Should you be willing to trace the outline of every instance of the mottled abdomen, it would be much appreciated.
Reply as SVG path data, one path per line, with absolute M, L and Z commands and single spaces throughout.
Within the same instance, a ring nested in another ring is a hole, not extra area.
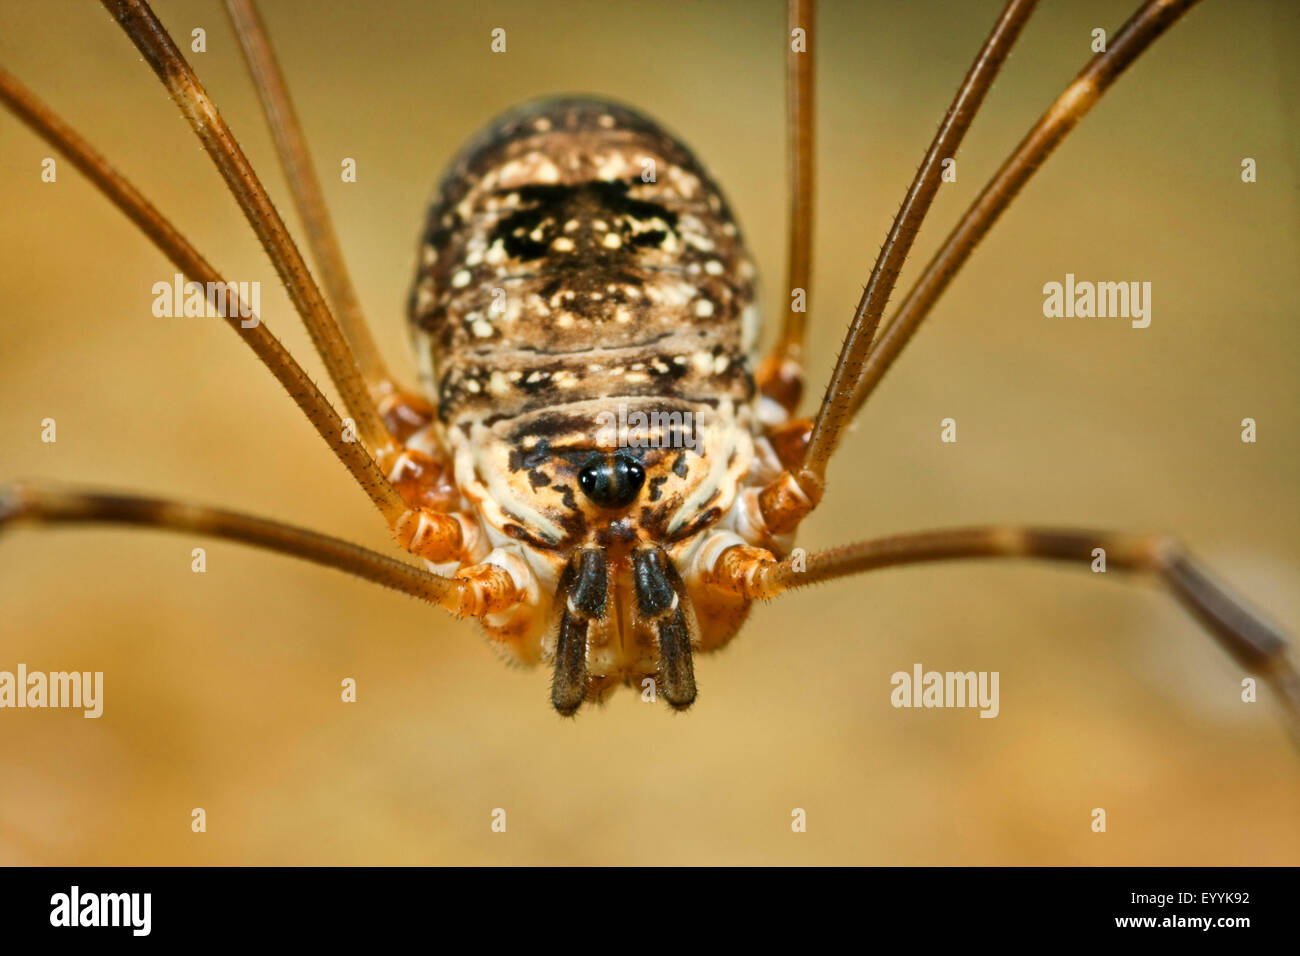
M 590 400 L 640 396 L 711 405 L 724 398 L 746 405 L 754 394 L 749 359 L 758 320 L 752 304 L 754 271 L 723 196 L 689 151 L 652 121 L 623 106 L 597 100 L 563 99 L 528 103 L 492 123 L 456 159 L 430 212 L 410 307 L 412 329 L 426 387 L 446 425 L 494 419 Z

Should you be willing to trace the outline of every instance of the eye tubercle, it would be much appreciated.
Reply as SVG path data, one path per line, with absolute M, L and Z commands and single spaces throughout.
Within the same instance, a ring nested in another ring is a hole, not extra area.
M 621 453 L 595 457 L 585 465 L 579 474 L 579 484 L 584 494 L 594 503 L 604 508 L 622 508 L 631 504 L 637 497 L 646 480 L 644 468 L 634 457 Z

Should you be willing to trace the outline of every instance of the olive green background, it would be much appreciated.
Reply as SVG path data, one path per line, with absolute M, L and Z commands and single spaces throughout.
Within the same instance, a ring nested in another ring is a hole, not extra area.
M 0 863 L 818 863 L 1179 864 L 1300 863 L 1300 767 L 1268 694 L 1242 704 L 1239 670 L 1172 601 L 1148 583 L 1020 562 L 914 567 L 822 586 L 759 609 L 733 646 L 697 663 L 701 699 L 686 716 L 623 694 L 566 722 L 548 709 L 546 674 L 505 668 L 469 623 L 333 572 L 230 544 L 135 530 L 19 530 L 0 539 L 0 668 L 104 670 L 106 715 L 96 722 L 69 711 L 0 711 Z M 1300 8 L 1285 0 L 1198 6 L 1122 79 L 1039 174 L 959 277 L 864 413 L 832 466 L 830 491 L 800 540 L 808 548 L 912 528 L 1007 520 L 1176 532 L 1273 619 L 1300 633 L 1297 272 L 1300 212 L 1296 102 Z M 585 90 L 625 99 L 673 127 L 723 183 L 761 267 L 767 316 L 784 306 L 783 11 L 778 3 L 276 3 L 265 7 L 363 299 L 389 361 L 413 379 L 402 314 L 425 200 L 457 146 L 494 113 L 537 94 Z M 0 117 L 0 475 L 142 490 L 245 509 L 390 549 L 384 526 L 270 376 L 217 320 L 153 318 L 149 287 L 174 269 L 65 163 L 54 185 L 39 181 L 47 147 L 6 114 Z M 874 256 L 923 151 L 1000 3 L 825 3 L 818 33 L 819 181 L 810 396 L 817 397 Z M 6 0 L 0 6 L 0 60 L 108 154 L 231 279 L 263 281 L 263 318 L 318 379 L 324 373 L 267 262 L 193 136 L 127 39 L 95 4 Z M 1091 29 L 1119 27 L 1132 0 L 1048 3 L 1032 18 L 958 157 L 958 182 L 942 187 L 904 285 L 1024 131 L 1090 55 Z M 191 59 L 282 207 L 288 199 L 252 89 L 220 4 L 160 2 L 159 14 L 177 36 L 204 27 L 208 51 Z M 914 665 L 1001 672 L 1001 715 L 892 709 L 889 676 Z M 1153 322 L 1043 318 L 1041 286 L 1070 272 L 1082 279 L 1153 282 Z M 939 443 L 940 419 L 957 419 L 959 443 Z M 358 183 L 338 181 L 343 156 L 358 160 Z M 359 703 L 339 702 L 342 678 L 358 680 Z M 1238 440 L 1245 416 L 1258 420 L 1258 444 Z M 57 419 L 58 444 L 40 442 L 42 418 Z M 1239 181 L 1244 156 L 1258 160 L 1258 183 Z M 189 570 L 195 546 L 207 547 L 207 574 Z M 191 808 L 207 810 L 207 833 L 190 832 Z M 793 808 L 808 811 L 808 833 L 791 833 Z M 489 52 L 494 27 L 507 30 L 507 53 Z M 489 831 L 496 807 L 508 811 L 506 834 Z M 1095 807 L 1108 811 L 1107 833 L 1090 830 Z

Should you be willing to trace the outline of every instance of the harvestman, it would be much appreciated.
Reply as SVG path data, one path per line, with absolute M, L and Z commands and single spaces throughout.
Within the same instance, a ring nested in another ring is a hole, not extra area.
M 794 531 L 823 498 L 827 466 L 846 428 L 972 251 L 1040 165 L 1121 73 L 1196 0 L 1148 0 L 1068 85 L 980 193 L 882 330 L 884 307 L 941 180 L 942 165 L 956 150 L 1035 2 L 1010 0 L 981 48 L 920 165 L 865 287 L 815 419 L 793 419 L 803 388 L 805 312 L 788 311 L 773 349 L 752 373 L 747 352 L 757 328 L 751 303 L 753 269 L 721 194 L 685 147 L 635 111 L 598 100 L 558 100 L 528 105 L 503 116 L 462 153 L 444 182 L 423 238 L 410 315 L 428 401 L 395 382 L 376 349 L 343 262 L 297 118 L 252 0 L 227 0 L 326 293 L 320 291 L 258 178 L 189 65 L 144 0 L 102 0 L 179 105 L 264 246 L 342 397 L 344 420 L 265 325 L 226 320 L 279 381 L 372 501 L 403 549 L 425 561 L 424 569 L 328 536 L 247 515 L 160 499 L 14 485 L 0 496 L 0 523 L 117 522 L 214 535 L 313 560 L 481 620 L 494 644 L 523 661 L 553 664 L 552 703 L 564 715 L 615 687 L 649 678 L 672 706 L 683 709 L 696 699 L 693 653 L 717 648 L 737 632 L 752 602 L 804 585 L 893 565 L 976 557 L 1038 557 L 1089 565 L 1094 548 L 1104 548 L 1110 568 L 1153 572 L 1244 668 L 1270 679 L 1293 726 L 1300 718 L 1300 682 L 1283 636 L 1215 582 L 1181 546 L 1166 537 L 1035 527 L 985 526 L 901 534 L 791 558 Z M 131 184 L 12 76 L 0 70 L 0 97 L 12 111 L 64 154 L 193 281 L 219 284 L 220 275 Z M 788 27 L 808 44 L 787 54 L 787 140 L 791 170 L 787 289 L 809 289 L 813 184 L 813 9 L 809 0 L 791 0 Z M 621 404 L 693 415 L 690 448 L 599 446 L 589 437 L 597 415 Z M 649 156 L 658 175 L 637 176 Z

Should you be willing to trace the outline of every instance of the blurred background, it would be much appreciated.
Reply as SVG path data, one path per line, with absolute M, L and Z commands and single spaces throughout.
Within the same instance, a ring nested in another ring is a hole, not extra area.
M 0 862 L 11 864 L 662 864 L 673 863 L 1300 864 L 1300 768 L 1269 693 L 1242 704 L 1239 668 L 1158 588 L 1114 574 L 1013 562 L 894 569 L 813 589 L 760 608 L 728 650 L 697 662 L 702 696 L 686 716 L 623 693 L 567 722 L 549 710 L 547 673 L 506 668 L 469 623 L 334 572 L 231 544 L 131 529 L 20 529 L 0 540 L 0 668 L 103 670 L 106 713 L 95 722 L 73 711 L 0 711 Z M 1175 532 L 1269 617 L 1300 634 L 1300 428 L 1298 6 L 1283 0 L 1198 6 L 1124 76 L 1031 184 L 969 264 L 871 402 L 833 465 L 828 496 L 800 539 L 805 548 L 909 529 L 1004 520 Z M 726 189 L 763 272 L 767 316 L 784 306 L 783 6 L 777 2 L 360 4 L 276 1 L 263 4 L 363 300 L 390 362 L 411 373 L 403 314 L 425 202 L 450 155 L 492 114 L 538 94 L 583 90 L 623 99 L 658 117 L 692 146 Z M 390 551 L 384 526 L 267 372 L 218 320 L 154 318 L 150 287 L 174 269 L 65 162 L 54 185 L 39 179 L 48 148 L 8 114 L 0 115 L 0 479 L 36 478 L 166 494 L 276 517 Z M 817 36 L 819 173 L 810 396 L 818 396 L 873 259 L 929 139 L 1002 3 L 824 3 Z M 324 372 L 262 253 L 189 129 L 124 35 L 95 4 L 6 0 L 0 7 L 0 60 L 111 158 L 229 278 L 263 280 L 263 318 L 320 381 Z M 958 182 L 943 186 L 902 282 L 904 287 L 1006 154 L 1090 55 L 1091 30 L 1120 26 L 1134 0 L 1046 3 L 1031 20 L 958 156 Z M 157 11 L 187 51 L 192 29 L 206 30 L 207 52 L 189 57 L 296 230 L 268 134 L 221 4 L 165 0 Z M 1001 714 L 891 708 L 889 676 L 912 668 L 1000 671 Z M 1153 283 L 1153 322 L 1043 318 L 1043 285 L 1065 277 Z M 939 443 L 939 420 L 957 419 L 958 444 Z M 341 158 L 357 159 L 358 182 L 339 182 Z M 191 548 L 207 547 L 207 573 L 191 573 Z M 1259 442 L 1240 442 L 1242 418 L 1257 419 Z M 1240 182 L 1242 158 L 1257 159 L 1258 183 Z M 339 702 L 344 677 L 357 679 L 358 703 Z M 507 53 L 490 53 L 490 31 L 507 30 Z M 57 419 L 57 444 L 39 440 L 44 417 Z M 207 833 L 190 832 L 193 807 L 207 810 Z M 790 832 L 794 807 L 808 812 L 808 833 Z M 496 807 L 507 810 L 507 833 L 489 830 Z M 1096 807 L 1107 810 L 1107 833 L 1089 829 Z

